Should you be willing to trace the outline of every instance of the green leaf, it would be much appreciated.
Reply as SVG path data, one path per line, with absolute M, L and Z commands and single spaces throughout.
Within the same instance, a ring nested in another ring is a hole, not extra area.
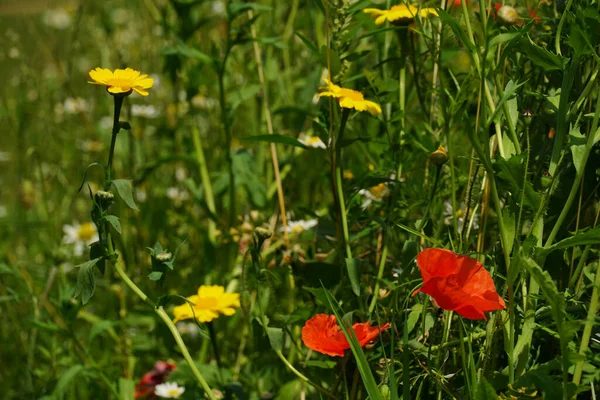
M 134 400 L 136 382 L 130 379 L 122 378 L 122 376 L 119 380 L 118 389 L 119 387 L 119 393 L 121 397 L 121 400 Z
M 91 164 L 85 169 L 81 184 L 78 189 L 77 192 L 78 193 L 80 192 L 84 185 L 86 180 L 87 174 L 90 168 L 94 167 L 95 166 L 100 166 L 100 164 L 96 162 Z
M 325 369 L 334 369 L 337 364 L 337 362 L 333 361 L 325 361 L 309 360 L 307 361 L 303 361 L 301 364 L 305 367 L 313 367 Z
M 495 108 L 494 112 L 489 119 L 489 124 L 492 121 L 497 121 L 497 117 L 503 109 L 503 104 L 512 100 L 516 100 L 515 98 L 517 89 L 525 84 L 525 82 L 519 84 L 515 84 L 512 80 L 509 80 L 504 90 L 504 94 L 502 98 Z M 510 115 L 511 121 L 512 126 L 516 128 L 516 119 L 512 121 L 512 115 Z
M 267 134 L 265 135 L 257 135 L 245 137 L 243 140 L 256 141 L 261 141 L 265 142 L 285 144 L 306 149 L 309 148 L 303 144 L 295 138 L 293 136 L 276 134 Z
M 356 296 L 360 296 L 360 282 L 361 260 L 352 258 L 346 258 L 345 261 L 346 267 L 353 291 Z
M 84 263 L 79 265 L 79 270 L 76 289 L 75 293 L 75 297 L 81 295 L 82 300 L 82 304 L 86 304 L 93 295 L 95 290 L 95 283 L 94 268 L 97 263 L 102 259 L 100 258 L 96 258 Z
M 579 126 L 571 127 L 569 137 L 570 148 L 572 153 L 573 159 L 573 163 L 578 173 L 582 173 L 583 168 L 585 167 L 585 163 L 587 159 L 586 155 L 587 139 L 582 133 L 581 135 Z
M 201 51 L 191 46 L 189 46 L 183 43 L 176 44 L 178 45 L 168 47 L 163 50 L 163 55 L 171 55 L 176 54 L 187 57 L 194 58 L 204 63 L 212 65 L 215 62 L 212 58 Z
M 96 265 L 103 276 L 105 272 L 105 260 L 104 258 L 106 254 L 106 250 L 99 241 L 90 244 L 90 260 L 100 258 Z
M 160 271 L 152 271 L 148 276 L 149 279 L 153 281 L 157 281 L 161 279 L 164 273 Z
M 104 216 L 104 219 L 109 222 L 116 231 L 120 234 L 121 234 L 121 225 L 118 217 L 114 215 L 108 215 Z
M 546 71 L 562 71 L 564 68 L 565 60 L 562 58 L 539 46 L 533 42 L 528 35 L 527 38 L 520 41 L 516 47 L 517 51 L 524 53 L 532 62 Z
M 512 197 L 519 205 L 523 196 L 523 204 L 528 206 L 533 210 L 538 210 L 541 199 L 540 194 L 535 191 L 530 182 L 526 183 L 524 187 L 524 196 L 522 195 L 523 189 L 525 172 L 525 165 L 524 160 L 525 154 L 521 154 L 513 156 L 508 159 L 501 158 L 497 158 L 496 162 L 494 166 L 497 171 L 497 175 L 502 181 L 512 195 Z
M 457 20 L 449 14 L 439 8 L 437 11 L 441 20 L 445 24 L 449 25 L 455 34 L 470 51 L 476 51 L 473 45 L 466 35 L 462 28 L 459 25 Z
M 488 51 L 489 53 L 495 46 L 508 42 L 512 40 L 520 37 L 524 35 L 524 32 L 520 31 L 516 32 L 504 33 L 494 36 L 489 42 Z
M 100 320 L 93 325 L 88 335 L 88 342 L 90 342 L 97 336 L 103 332 L 120 324 L 120 321 L 119 321 Z
M 74 378 L 85 370 L 85 366 L 78 364 L 72 366 L 64 373 L 60 374 L 60 378 L 57 383 L 54 389 L 53 394 L 54 398 L 59 400 L 63 399 L 66 394 L 67 390 Z
M 515 228 L 516 223 L 515 214 L 510 212 L 508 207 L 502 210 L 502 216 L 504 224 L 505 231 L 507 235 L 507 243 L 503 244 L 504 246 L 508 246 L 508 253 L 509 255 L 512 251 L 514 243 L 516 227 Z
M 480 378 L 475 389 L 475 393 L 474 400 L 482 400 L 497 399 L 498 397 L 495 390 L 491 385 L 484 377 L 480 377 Z
M 351 347 L 351 350 L 355 358 L 358 369 L 370 400 L 384 400 L 380 393 L 376 382 L 365 355 L 358 341 L 354 330 L 344 322 L 342 315 L 342 311 L 337 301 L 327 289 L 323 288 L 330 306 L 336 317 L 338 323 L 347 340 Z
M 268 327 L 267 330 L 269 341 L 273 350 L 277 351 L 281 351 L 283 348 L 283 330 L 280 328 Z
M 301 40 L 314 55 L 319 55 L 319 51 L 317 46 L 313 43 L 303 34 L 297 31 L 294 31 L 295 35 L 299 37 Z
M 553 245 L 546 249 L 538 249 L 542 254 L 547 252 L 551 252 L 555 250 L 559 250 L 581 245 L 595 245 L 600 244 L 600 226 L 599 226 L 592 229 L 575 235 L 569 238 L 561 240 Z
M 111 182 L 115 187 L 120 198 L 125 202 L 127 206 L 134 210 L 139 211 L 135 203 L 133 198 L 133 194 L 131 186 L 131 181 L 129 180 L 118 179 Z

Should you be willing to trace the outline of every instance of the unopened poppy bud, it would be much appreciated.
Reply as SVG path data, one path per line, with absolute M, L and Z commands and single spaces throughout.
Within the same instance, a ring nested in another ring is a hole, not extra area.
M 447 162 L 448 160 L 448 153 L 444 147 L 440 145 L 437 150 L 431 153 L 430 152 L 429 158 L 433 164 L 440 166 Z
M 114 203 L 115 199 L 115 198 L 114 194 L 108 191 L 99 190 L 94 195 L 96 202 L 100 204 L 101 206 L 105 208 Z
M 172 257 L 172 255 L 170 252 L 166 252 L 164 253 L 160 253 L 156 255 L 156 259 L 161 262 L 165 262 L 169 261 Z
M 511 26 L 517 23 L 519 17 L 517 11 L 513 7 L 505 5 L 500 8 L 497 13 L 498 19 L 500 22 L 508 26 Z
M 550 185 L 552 182 L 552 177 L 549 173 L 545 173 L 541 178 L 540 182 L 543 189 L 547 189 Z

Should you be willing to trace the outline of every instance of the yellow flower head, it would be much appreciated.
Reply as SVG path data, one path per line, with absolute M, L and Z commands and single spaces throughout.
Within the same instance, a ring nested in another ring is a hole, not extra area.
M 215 285 L 213 286 L 203 286 L 198 289 L 198 294 L 186 298 L 195 305 L 192 306 L 187 302 L 181 305 L 174 307 L 173 311 L 175 318 L 173 322 L 176 323 L 182 320 L 195 318 L 200 322 L 209 322 L 216 318 L 221 314 L 228 316 L 234 315 L 235 311 L 234 307 L 240 307 L 239 293 L 225 293 L 224 287 Z
M 412 5 L 401 4 L 393 6 L 388 10 L 384 10 L 372 8 L 367 8 L 363 10 L 364 13 L 371 14 L 375 21 L 376 25 L 381 25 L 388 21 L 396 25 L 407 25 L 414 21 L 416 15 L 419 15 L 422 19 L 431 15 L 438 16 L 438 13 L 432 8 L 425 8 L 419 9 Z
M 320 89 L 322 90 L 318 95 L 318 97 L 332 97 L 338 100 L 339 105 L 343 108 L 354 109 L 358 111 L 367 111 L 372 115 L 377 115 L 382 113 L 380 105 L 371 101 L 365 100 L 363 94 L 355 90 L 344 88 L 341 87 L 332 83 L 329 79 L 325 78 L 327 86 Z
M 97 68 L 90 71 L 89 74 L 93 81 L 88 81 L 88 83 L 106 86 L 108 91 L 112 94 L 119 94 L 121 93 L 126 95 L 130 94 L 132 90 L 135 91 L 143 96 L 147 96 L 149 93 L 144 89 L 150 89 L 155 81 L 146 74 L 140 76 L 140 71 L 137 71 L 130 68 L 122 69 L 116 69 L 114 72 L 108 69 Z

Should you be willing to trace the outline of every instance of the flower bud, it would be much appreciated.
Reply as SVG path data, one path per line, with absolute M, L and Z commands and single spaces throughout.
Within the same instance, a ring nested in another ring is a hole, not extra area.
M 114 203 L 114 198 L 115 198 L 114 194 L 108 191 L 99 190 L 94 195 L 96 202 L 100 204 L 104 209 L 113 203 Z
M 440 166 L 444 164 L 448 161 L 448 153 L 444 147 L 440 145 L 437 150 L 429 154 L 429 158 L 433 164 Z
M 497 13 L 498 19 L 500 22 L 508 26 L 512 26 L 512 25 L 516 24 L 519 18 L 517 11 L 513 7 L 505 5 L 500 8 Z
M 160 253 L 156 255 L 156 259 L 161 262 L 166 262 L 172 259 L 172 254 L 169 252 L 163 252 L 165 253 Z
M 258 242 L 261 243 L 272 236 L 272 232 L 269 230 L 265 228 L 261 227 L 258 227 L 254 229 L 254 235 Z

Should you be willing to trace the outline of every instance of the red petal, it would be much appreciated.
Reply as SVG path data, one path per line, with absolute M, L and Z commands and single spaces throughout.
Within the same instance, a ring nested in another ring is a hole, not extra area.
M 380 327 L 376 326 L 371 326 L 369 322 L 365 323 L 358 323 L 353 325 L 352 327 L 355 332 L 357 338 L 361 347 L 365 346 L 367 344 L 375 339 L 379 336 L 380 331 L 382 332 L 389 328 L 390 324 L 388 322 Z
M 346 349 L 350 347 L 343 333 L 336 323 L 336 319 L 334 315 L 329 316 L 325 314 L 318 314 L 308 320 L 302 330 L 302 340 L 307 347 L 315 351 L 332 356 L 343 356 Z

